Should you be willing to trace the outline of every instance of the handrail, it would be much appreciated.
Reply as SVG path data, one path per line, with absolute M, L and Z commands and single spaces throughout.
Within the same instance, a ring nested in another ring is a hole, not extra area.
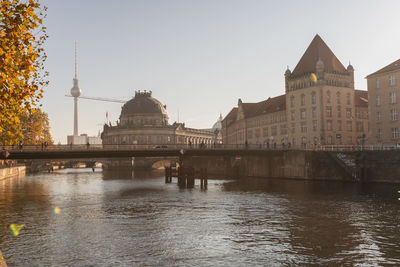
M 222 150 L 226 149 L 233 150 L 242 150 L 246 149 L 251 150 L 281 150 L 286 151 L 290 150 L 311 151 L 334 151 L 338 152 L 355 151 L 367 151 L 400 150 L 400 146 L 396 145 L 366 145 L 362 146 L 354 145 L 336 145 L 310 146 L 306 147 L 282 145 L 252 144 L 190 144 L 129 144 L 101 144 L 79 145 L 50 145 L 46 146 L 36 145 L 28 145 L 16 146 L 0 146 L 0 151 L 81 151 L 85 150 L 96 151 L 120 151 L 143 150 L 160 150 L 195 149 Z

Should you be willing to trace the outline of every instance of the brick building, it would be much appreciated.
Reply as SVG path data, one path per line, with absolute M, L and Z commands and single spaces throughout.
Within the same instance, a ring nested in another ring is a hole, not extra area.
M 368 123 L 368 91 L 354 90 L 354 70 L 350 63 L 346 69 L 321 38 L 316 35 L 292 72 L 288 68 L 285 73 L 285 94 L 256 103 L 244 103 L 239 99 L 238 106 L 232 109 L 222 122 L 222 133 L 223 143 L 230 144 L 283 144 L 298 147 L 309 147 L 315 145 L 322 145 L 363 144 L 367 143 Z
M 369 109 L 370 115 L 369 122 L 370 120 L 370 136 L 371 144 L 391 145 L 400 143 L 400 123 L 398 114 L 400 110 L 400 103 L 397 99 L 397 97 L 400 93 L 400 59 L 367 76 L 367 82 L 368 92 L 370 99 Z

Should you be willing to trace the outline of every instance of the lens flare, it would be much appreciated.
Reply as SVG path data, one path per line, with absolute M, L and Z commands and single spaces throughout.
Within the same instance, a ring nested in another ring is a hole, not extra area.
M 315 84 L 317 81 L 317 76 L 313 73 L 311 73 L 310 78 Z
M 54 213 L 56 214 L 60 214 L 60 209 L 57 205 L 54 209 Z
M 12 224 L 11 223 L 10 228 L 12 231 L 14 236 L 18 236 L 20 231 L 25 225 L 25 224 L 18 225 L 14 224 Z

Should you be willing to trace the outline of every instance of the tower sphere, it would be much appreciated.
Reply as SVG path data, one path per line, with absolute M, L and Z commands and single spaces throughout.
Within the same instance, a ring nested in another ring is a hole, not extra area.
M 74 83 L 73 88 L 71 88 L 71 95 L 74 97 L 79 97 L 81 94 L 81 90 L 78 86 L 78 81 L 77 79 L 73 79 Z

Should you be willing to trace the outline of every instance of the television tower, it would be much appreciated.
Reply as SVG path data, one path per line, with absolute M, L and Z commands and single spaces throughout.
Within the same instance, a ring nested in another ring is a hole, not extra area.
M 78 98 L 81 94 L 81 90 L 78 85 L 77 68 L 77 44 L 75 40 L 75 75 L 73 81 L 73 86 L 71 89 L 71 94 L 74 98 L 74 131 L 73 135 L 76 136 L 78 136 Z

